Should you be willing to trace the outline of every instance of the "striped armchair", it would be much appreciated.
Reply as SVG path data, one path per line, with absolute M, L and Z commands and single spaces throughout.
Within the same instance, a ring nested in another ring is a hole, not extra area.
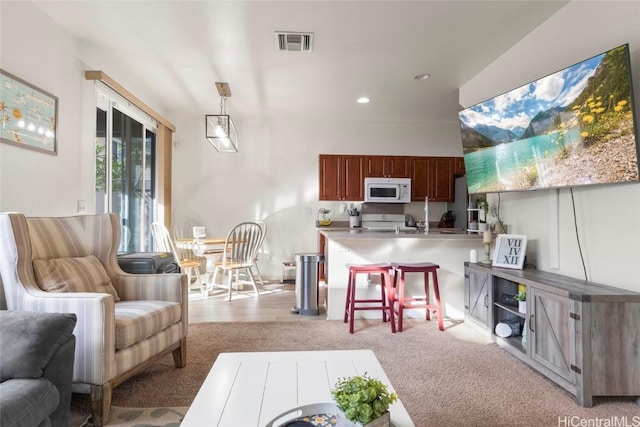
M 188 319 L 187 279 L 185 274 L 145 275 L 128 274 L 121 270 L 117 261 L 120 230 L 117 217 L 111 214 L 50 218 L 28 218 L 19 213 L 2 213 L 0 217 L 0 272 L 8 310 L 75 313 L 78 321 L 74 331 L 77 340 L 73 377 L 73 392 L 91 393 L 93 421 L 97 427 L 108 423 L 112 389 L 171 351 L 176 367 L 184 367 L 186 363 L 186 342 Z M 49 276 L 64 282 L 65 269 L 59 266 L 83 260 L 98 258 L 92 268 L 85 268 L 78 274 L 90 288 L 102 274 L 115 290 L 112 294 L 93 289 L 79 291 L 73 286 L 52 291 L 43 290 L 43 274 L 40 267 L 52 261 L 56 265 Z M 98 264 L 97 272 L 88 271 Z

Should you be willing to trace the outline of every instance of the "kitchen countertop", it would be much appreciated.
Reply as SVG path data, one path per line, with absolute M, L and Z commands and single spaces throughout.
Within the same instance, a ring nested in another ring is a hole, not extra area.
M 397 233 L 394 231 L 374 231 L 358 228 L 353 229 L 335 228 L 326 227 L 317 227 L 319 231 L 328 238 L 335 239 L 386 239 L 393 238 L 404 239 L 408 238 L 413 239 L 429 239 L 436 240 L 443 239 L 478 240 L 482 240 L 482 235 L 476 233 L 472 234 L 468 234 L 465 230 L 461 229 L 439 228 L 431 228 L 429 234 L 425 234 L 424 231 L 401 231 Z

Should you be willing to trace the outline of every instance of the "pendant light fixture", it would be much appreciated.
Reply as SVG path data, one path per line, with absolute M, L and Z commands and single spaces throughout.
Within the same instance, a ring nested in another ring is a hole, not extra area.
M 213 147 L 219 152 L 238 152 L 238 135 L 234 124 L 230 117 L 226 112 L 226 101 L 231 95 L 230 89 L 228 83 L 222 82 L 216 82 L 215 84 L 218 92 L 221 98 L 220 107 L 220 114 L 216 115 L 205 115 L 205 132 L 206 138 Z

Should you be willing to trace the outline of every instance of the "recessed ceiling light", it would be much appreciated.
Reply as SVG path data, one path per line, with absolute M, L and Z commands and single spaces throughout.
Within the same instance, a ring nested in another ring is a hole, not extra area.
M 419 74 L 414 76 L 414 79 L 417 80 L 425 80 L 429 78 L 430 76 L 430 74 L 426 73 L 424 74 Z
M 357 102 L 361 104 L 365 104 L 370 102 L 370 98 L 363 96 L 359 98 L 358 97 Z

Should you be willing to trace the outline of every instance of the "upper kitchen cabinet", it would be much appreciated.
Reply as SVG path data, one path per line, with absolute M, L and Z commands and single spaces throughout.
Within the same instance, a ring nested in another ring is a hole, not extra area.
M 453 167 L 454 159 L 445 157 L 436 157 L 431 159 L 429 165 L 429 177 L 430 187 L 429 196 L 433 201 L 450 202 L 454 202 L 454 188 Z
M 454 158 L 448 157 L 412 157 L 412 201 L 424 201 L 427 196 L 430 201 L 443 202 L 452 202 L 454 198 L 453 173 L 454 163 Z
M 401 178 L 411 178 L 411 158 L 407 156 L 365 156 L 365 177 L 378 177 Z
M 319 157 L 319 200 L 331 200 L 338 201 L 342 200 L 351 201 L 362 201 L 364 197 L 363 180 L 364 182 L 364 156 L 350 155 L 321 155 Z
M 465 169 L 464 158 L 462 157 L 455 157 L 454 160 L 454 175 L 459 176 L 465 175 Z

